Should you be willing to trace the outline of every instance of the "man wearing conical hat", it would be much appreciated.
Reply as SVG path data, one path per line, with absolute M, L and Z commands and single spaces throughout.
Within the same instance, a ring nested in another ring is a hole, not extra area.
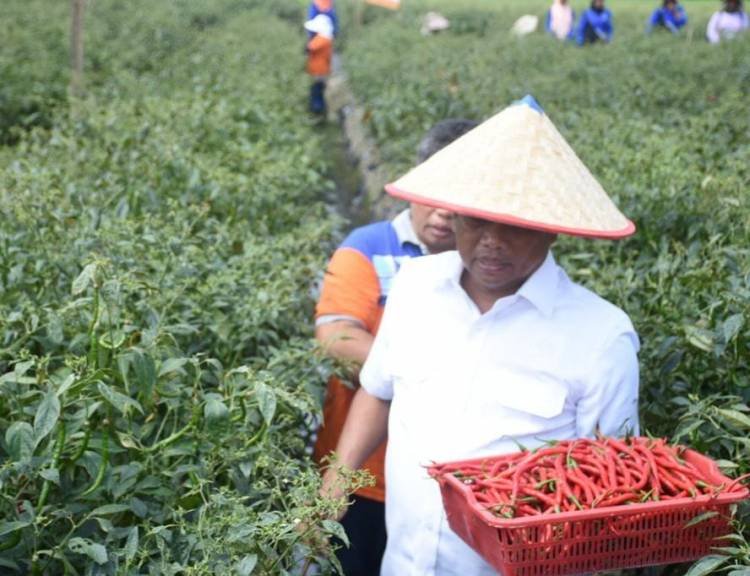
M 424 466 L 431 463 L 515 452 L 520 446 L 532 449 L 547 441 L 587 437 L 598 433 L 615 436 L 638 432 L 638 338 L 625 312 L 572 281 L 556 263 L 550 249 L 558 234 L 614 239 L 633 234 L 635 225 L 622 215 L 532 97 L 527 97 L 474 129 L 386 188 L 394 196 L 452 210 L 457 250 L 405 263 L 393 284 L 378 335 L 360 375 L 361 386 L 354 399 L 337 448 L 341 463 L 355 469 L 387 434 L 386 475 L 386 517 L 388 543 L 381 573 L 385 576 L 485 576 L 497 572 L 448 527 L 437 483 L 429 478 Z M 335 469 L 325 475 L 323 492 L 337 492 Z

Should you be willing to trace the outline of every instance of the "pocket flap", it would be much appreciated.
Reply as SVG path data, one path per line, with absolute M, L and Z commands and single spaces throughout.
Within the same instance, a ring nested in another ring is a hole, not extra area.
M 486 404 L 500 406 L 524 413 L 544 418 L 551 418 L 560 415 L 563 411 L 568 393 L 568 388 L 563 381 L 543 372 L 512 370 L 503 368 L 490 370 L 482 379 L 481 393 L 486 394 Z

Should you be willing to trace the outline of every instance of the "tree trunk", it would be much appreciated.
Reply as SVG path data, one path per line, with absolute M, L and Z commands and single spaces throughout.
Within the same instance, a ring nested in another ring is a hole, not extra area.
M 71 43 L 70 47 L 71 61 L 71 67 L 72 71 L 71 76 L 70 91 L 73 96 L 80 96 L 82 92 L 83 80 L 84 50 L 83 31 L 84 33 L 84 22 L 85 0 L 71 0 Z

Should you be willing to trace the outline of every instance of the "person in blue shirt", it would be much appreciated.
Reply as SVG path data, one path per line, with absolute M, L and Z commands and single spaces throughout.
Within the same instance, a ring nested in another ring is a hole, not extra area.
M 307 19 L 309 21 L 313 20 L 318 14 L 323 14 L 329 17 L 333 24 L 334 37 L 338 35 L 339 28 L 337 15 L 333 0 L 312 0 L 309 5 Z
M 584 11 L 581 17 L 576 33 L 576 43 L 581 46 L 585 44 L 600 42 L 608 43 L 612 40 L 613 32 L 613 21 L 611 12 L 605 6 L 604 0 L 592 0 L 590 8 Z
M 548 33 L 560 40 L 570 40 L 574 37 L 575 12 L 571 7 L 568 0 L 554 0 L 552 6 L 548 11 L 546 17 L 545 28 Z
M 654 28 L 662 28 L 667 30 L 676 35 L 687 23 L 687 14 L 683 7 L 679 4 L 677 0 L 663 0 L 663 4 L 661 8 L 655 9 L 650 18 L 647 27 L 647 33 L 652 32 Z

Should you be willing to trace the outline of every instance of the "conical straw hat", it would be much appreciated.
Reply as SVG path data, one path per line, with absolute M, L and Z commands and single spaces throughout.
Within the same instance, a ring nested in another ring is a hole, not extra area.
M 386 188 L 391 195 L 413 202 L 447 209 L 457 213 L 543 231 L 580 236 L 615 239 L 632 235 L 635 230 L 634 224 L 623 215 L 555 127 L 532 96 L 527 96 L 504 110 L 444 148 Z

